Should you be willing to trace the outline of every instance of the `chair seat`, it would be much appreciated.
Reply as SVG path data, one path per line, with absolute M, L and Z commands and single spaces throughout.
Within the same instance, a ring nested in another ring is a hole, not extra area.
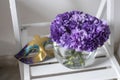
M 19 62 L 19 66 L 20 72 L 21 80 L 69 80 L 67 79 L 72 80 L 120 80 L 120 67 L 115 57 L 114 56 L 113 46 L 114 48 L 113 41 L 113 37 L 114 29 L 113 31 L 114 25 L 113 26 L 114 22 L 113 24 L 114 18 L 113 20 L 114 8 L 114 0 L 101 0 L 98 9 L 96 16 L 97 18 L 101 18 L 104 10 L 106 4 L 106 18 L 109 24 L 111 29 L 111 33 L 109 41 L 107 45 L 104 45 L 104 48 L 101 48 L 97 50 L 97 54 L 98 53 L 95 59 L 95 61 L 93 65 L 80 69 L 76 69 L 72 70 L 65 67 L 59 63 L 57 61 L 55 58 L 44 62 L 42 62 L 35 64 L 29 65 Z M 16 41 L 16 49 L 20 49 L 19 50 L 24 46 L 30 41 L 32 37 L 30 37 L 29 38 L 28 33 L 25 29 L 24 31 L 25 28 L 31 29 L 27 27 L 32 27 L 34 29 L 33 27 L 41 27 L 40 31 L 36 29 L 36 31 L 34 32 L 40 32 L 40 35 L 44 35 L 49 33 L 49 21 L 47 24 L 46 22 L 34 24 L 33 23 L 29 25 L 30 24 L 25 25 L 21 24 L 20 23 L 18 19 L 16 4 L 16 0 L 9 0 L 10 4 L 10 8 L 12 21 L 13 25 L 13 29 Z M 33 32 L 35 31 L 30 31 Z
M 89 80 L 87 79 L 94 80 L 116 80 L 120 79 L 120 75 L 119 75 L 117 70 L 116 72 L 116 68 L 113 63 L 114 60 L 111 59 L 110 54 L 106 54 L 108 53 L 103 49 L 105 48 L 101 48 L 97 50 L 97 54 L 98 53 L 95 59 L 95 63 L 90 66 L 80 69 L 69 69 L 60 64 L 55 58 L 54 58 L 50 60 L 34 64 L 28 65 L 27 65 L 23 63 L 21 65 L 25 67 L 23 68 L 29 68 L 27 69 L 29 70 L 25 69 L 27 71 L 23 71 L 26 72 L 24 73 L 28 75 L 28 79 L 27 78 L 27 76 L 25 75 L 23 76 L 26 76 L 26 79 L 25 80 L 29 80 L 29 79 L 34 80 L 69 80 L 67 79 L 71 80 L 75 79 L 76 80 Z

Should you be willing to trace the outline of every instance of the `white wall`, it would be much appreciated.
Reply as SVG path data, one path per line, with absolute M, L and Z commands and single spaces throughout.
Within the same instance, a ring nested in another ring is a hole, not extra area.
M 18 7 L 18 12 L 20 12 L 19 16 L 21 19 L 21 23 L 39 22 L 50 21 L 56 16 L 56 14 L 71 10 L 80 10 L 92 14 L 90 15 L 95 15 L 96 12 L 98 7 L 99 3 L 100 0 L 73 0 L 41 0 L 17 0 L 17 3 L 19 3 L 17 7 Z M 7 0 L 0 0 L 0 55 L 8 55 L 15 54 L 16 51 L 14 50 L 15 48 L 15 44 L 14 37 L 13 33 L 11 20 L 9 6 L 9 1 Z M 120 32 L 120 28 L 118 28 L 120 23 L 119 15 L 120 11 L 118 7 L 120 3 L 119 3 L 120 1 L 119 0 L 115 0 L 115 10 L 116 8 L 115 19 L 116 19 L 115 22 L 116 26 L 115 27 L 115 42 L 118 43 L 119 43 L 120 39 L 120 35 L 119 37 Z
M 80 10 L 82 11 L 91 13 L 93 15 L 96 13 L 99 2 L 99 0 L 91 0 L 93 1 L 85 0 L 73 0 L 75 1 L 71 0 L 29 0 L 29 2 L 25 0 L 17 0 L 19 4 L 18 5 L 19 11 L 21 11 L 21 15 L 20 13 L 21 17 L 22 23 L 37 22 L 50 21 L 56 16 L 56 14 L 71 10 Z M 96 5 L 96 7 L 94 6 L 92 5 Z
M 15 49 L 14 51 L 15 47 L 14 44 L 15 46 L 13 31 L 12 26 L 10 13 L 8 0 L 0 0 L 0 55 L 8 55 L 15 54 Z
M 115 0 L 115 36 L 114 34 L 115 38 L 114 36 L 115 40 L 115 51 L 119 50 L 118 49 L 118 47 L 120 43 L 120 0 Z M 119 54 L 120 54 L 120 53 L 119 52 Z

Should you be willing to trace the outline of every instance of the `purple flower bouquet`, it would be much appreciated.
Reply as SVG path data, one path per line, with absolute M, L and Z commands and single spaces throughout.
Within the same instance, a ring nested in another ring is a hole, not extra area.
M 50 29 L 51 33 L 51 36 L 52 40 L 54 43 L 55 49 L 54 47 L 56 57 L 57 57 L 59 62 L 60 62 L 66 66 L 70 68 L 74 68 L 74 66 L 77 66 L 77 68 L 87 64 L 86 60 L 89 61 L 87 55 L 93 55 L 98 47 L 101 47 L 108 39 L 110 34 L 110 30 L 109 27 L 106 22 L 88 14 L 78 11 L 69 11 L 71 12 L 66 12 L 62 14 L 58 14 L 54 20 L 52 21 Z M 60 55 L 56 54 L 59 53 Z M 85 56 L 86 54 L 87 56 Z

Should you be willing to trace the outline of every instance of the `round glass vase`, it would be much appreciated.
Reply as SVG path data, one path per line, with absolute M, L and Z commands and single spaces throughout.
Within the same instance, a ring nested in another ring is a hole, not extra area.
M 60 46 L 54 42 L 53 44 L 54 48 L 54 52 L 56 59 L 57 57 L 58 62 L 59 62 L 63 65 L 67 67 L 72 69 L 76 69 L 83 68 L 89 66 L 93 64 L 95 60 L 96 51 L 90 52 L 82 51 L 84 52 L 78 52 L 74 50 L 65 48 Z

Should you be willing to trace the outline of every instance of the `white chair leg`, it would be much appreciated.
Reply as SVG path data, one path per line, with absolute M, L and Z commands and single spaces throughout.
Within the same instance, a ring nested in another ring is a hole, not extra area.
M 19 61 L 19 67 L 21 80 L 30 80 L 30 66 Z
M 24 78 L 24 69 L 22 64 L 19 60 L 19 66 L 20 76 L 21 80 L 25 79 Z

